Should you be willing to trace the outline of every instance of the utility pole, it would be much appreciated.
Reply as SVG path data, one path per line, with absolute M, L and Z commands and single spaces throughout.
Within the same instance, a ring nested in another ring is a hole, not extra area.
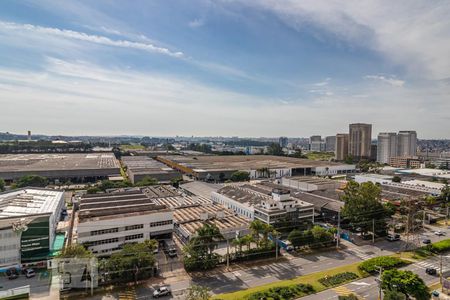
M 339 248 L 340 234 L 340 211 L 338 211 L 338 220 L 337 233 L 336 244 L 336 248 Z
M 379 275 L 377 279 L 376 280 L 378 284 L 378 300 L 382 300 L 382 290 L 381 285 L 382 287 L 382 281 L 381 277 L 383 272 L 383 268 L 381 267 L 379 267 Z
M 448 206 L 448 195 L 446 199 L 447 200 L 446 203 L 446 215 L 445 224 L 447 227 L 448 223 L 449 208 Z
M 274 234 L 276 249 L 276 260 L 278 260 L 278 251 L 279 247 L 278 242 L 278 238 L 276 234 Z
M 229 240 L 228 238 L 226 239 L 227 243 L 227 270 L 229 270 L 229 255 L 230 257 L 229 248 Z
M 375 243 L 375 219 L 372 219 L 372 243 Z
M 94 284 L 94 258 L 91 258 L 90 262 L 91 266 L 91 274 L 90 278 L 91 286 L 91 296 L 93 296 Z
M 443 265 L 443 257 L 441 253 L 440 256 L 440 283 L 442 287 L 443 281 L 442 269 Z

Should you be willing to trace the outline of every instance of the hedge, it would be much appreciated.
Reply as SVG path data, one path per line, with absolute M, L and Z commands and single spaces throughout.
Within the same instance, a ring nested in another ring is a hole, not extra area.
M 249 295 L 244 298 L 247 300 L 259 300 L 263 299 L 280 300 L 289 300 L 294 299 L 308 295 L 314 293 L 315 291 L 312 285 L 308 284 L 298 284 L 296 285 L 287 286 L 281 287 L 274 287 L 267 290 L 254 293 Z
M 328 287 L 336 286 L 341 284 L 345 282 L 351 281 L 359 278 L 360 277 L 356 274 L 352 272 L 342 272 L 344 273 L 339 273 L 335 275 L 331 276 L 327 276 L 319 279 L 318 281 L 325 286 Z
M 432 244 L 424 247 L 427 249 L 435 253 L 445 252 L 444 251 L 450 250 L 450 239 L 446 239 Z
M 354 294 L 350 294 L 348 295 L 340 295 L 338 296 L 338 300 L 359 300 L 357 296 Z
M 381 267 L 385 270 L 388 269 L 397 268 L 406 265 L 408 262 L 404 260 L 394 257 L 388 256 L 380 256 L 378 257 L 372 258 L 367 260 L 363 262 L 359 265 L 359 269 L 367 272 L 372 274 L 378 272 L 380 266 Z

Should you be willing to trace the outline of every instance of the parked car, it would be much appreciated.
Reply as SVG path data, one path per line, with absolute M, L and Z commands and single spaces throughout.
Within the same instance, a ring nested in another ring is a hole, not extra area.
M 23 269 L 23 273 L 27 278 L 31 278 L 35 276 L 36 274 L 34 270 L 30 268 L 26 268 L 28 269 Z
M 387 240 L 393 242 L 391 241 L 396 241 L 400 240 L 400 234 L 388 234 L 386 237 Z
M 441 231 L 435 231 L 434 234 L 438 236 L 442 236 L 445 235 L 445 232 Z
M 164 286 L 156 289 L 155 290 L 153 293 L 153 298 L 157 298 L 170 295 L 171 293 L 170 287 Z
M 165 251 L 169 257 L 176 257 L 177 255 L 177 249 L 175 243 L 171 240 L 164 240 L 164 245 Z
M 437 271 L 436 268 L 426 268 L 425 272 L 430 275 L 437 275 Z
M 13 268 L 11 268 L 6 271 L 6 274 L 9 280 L 17 279 L 19 277 L 19 273 L 18 273 L 17 269 Z
M 431 240 L 429 239 L 425 239 L 421 242 L 424 244 L 431 244 Z

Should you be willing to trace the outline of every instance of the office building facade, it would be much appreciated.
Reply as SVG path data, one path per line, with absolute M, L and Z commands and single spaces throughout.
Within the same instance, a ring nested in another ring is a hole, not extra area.
M 392 132 L 386 132 L 384 133 L 379 133 L 377 141 L 377 162 L 384 164 L 389 164 L 390 162 L 390 158 L 393 157 L 397 156 L 397 151 L 398 147 L 397 140 L 397 134 Z
M 371 155 L 371 147 L 372 125 L 370 124 L 356 123 L 349 125 L 349 153 L 353 158 L 358 159 L 370 159 Z
M 325 151 L 328 152 L 335 152 L 336 146 L 336 136 L 327 136 L 325 139 Z
M 399 131 L 398 136 L 398 150 L 397 155 L 400 157 L 406 157 L 415 156 L 417 151 L 417 135 L 416 131 Z
M 336 137 L 336 142 L 335 151 L 336 155 L 335 156 L 336 160 L 342 161 L 345 160 L 349 153 L 348 149 L 349 143 L 349 134 L 337 134 Z

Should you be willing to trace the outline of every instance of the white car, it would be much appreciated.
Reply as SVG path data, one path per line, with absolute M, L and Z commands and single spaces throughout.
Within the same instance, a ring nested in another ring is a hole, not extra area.
M 171 294 L 170 288 L 166 286 L 164 286 L 156 289 L 155 290 L 153 293 L 153 298 L 157 298 L 169 295 Z
M 435 231 L 434 234 L 438 236 L 442 236 L 445 235 L 445 232 L 441 231 Z

